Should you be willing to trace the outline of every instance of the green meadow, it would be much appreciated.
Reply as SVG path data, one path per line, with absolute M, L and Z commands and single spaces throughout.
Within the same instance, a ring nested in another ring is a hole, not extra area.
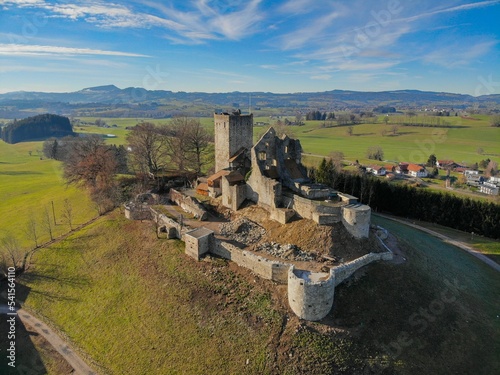
M 333 151 L 342 151 L 347 160 L 358 160 L 363 163 L 369 162 L 366 158 L 366 151 L 371 146 L 379 146 L 383 149 L 385 160 L 402 162 L 425 163 L 430 154 L 435 154 L 438 159 L 450 159 L 460 163 L 474 163 L 487 158 L 500 162 L 500 128 L 490 127 L 487 116 L 477 116 L 477 120 L 463 119 L 459 117 L 450 117 L 446 119 L 454 128 L 443 128 L 408 126 L 399 126 L 397 134 L 393 135 L 390 129 L 393 125 L 389 121 L 387 125 L 381 121 L 375 124 L 367 124 L 353 125 L 353 135 L 347 135 L 347 126 L 337 126 L 323 129 L 321 121 L 307 121 L 304 126 L 290 128 L 295 136 L 300 140 L 305 153 L 326 156 Z M 485 150 L 483 155 L 478 154 L 478 148 Z M 388 135 L 381 135 L 385 129 Z
M 22 246 L 27 247 L 33 245 L 25 233 L 26 226 L 30 216 L 36 220 L 41 242 L 48 241 L 50 236 L 42 228 L 42 218 L 44 211 L 48 210 L 53 224 L 53 211 L 57 219 L 53 229 L 54 236 L 58 236 L 69 231 L 69 226 L 63 221 L 61 213 L 63 209 L 64 200 L 68 199 L 73 207 L 74 225 L 82 224 L 95 216 L 97 212 L 94 208 L 85 191 L 80 190 L 73 186 L 67 186 L 62 176 L 62 171 L 59 162 L 45 159 L 41 152 L 43 142 L 28 142 L 11 145 L 0 140 L 0 239 L 6 236 L 11 235 L 18 239 Z M 52 210 L 52 201 L 54 205 L 54 210 Z
M 336 126 L 325 129 L 323 121 L 306 121 L 305 126 L 290 126 L 285 129 L 292 136 L 300 139 L 305 153 L 304 160 L 305 165 L 317 165 L 323 156 L 327 156 L 333 151 L 342 151 L 347 161 L 359 160 L 363 164 L 374 163 L 365 157 L 366 151 L 370 146 L 379 145 L 384 151 L 384 159 L 388 161 L 426 162 L 429 155 L 433 153 L 440 159 L 452 159 L 460 163 L 473 163 L 488 158 L 500 163 L 500 129 L 489 126 L 488 117 L 478 115 L 471 119 L 453 117 L 443 118 L 453 127 L 445 128 L 399 126 L 396 136 L 390 132 L 391 122 L 385 124 L 380 116 L 378 123 L 354 125 L 352 135 L 347 134 L 347 126 Z M 0 234 L 7 232 L 19 238 L 23 243 L 27 244 L 24 228 L 29 217 L 33 215 L 37 220 L 45 208 L 52 210 L 53 201 L 58 222 L 55 231 L 56 235 L 67 231 L 58 216 L 65 198 L 69 199 L 75 208 L 75 222 L 85 222 L 95 214 L 93 207 L 85 192 L 79 190 L 74 187 L 67 187 L 63 180 L 59 162 L 41 159 L 42 142 L 32 142 L 9 145 L 0 140 L 0 197 L 0 210 L 3 214 L 0 218 Z M 105 139 L 108 144 L 126 145 L 127 128 L 143 121 L 148 121 L 158 124 L 168 123 L 168 119 L 110 118 L 102 118 L 109 126 L 116 125 L 115 127 L 106 128 L 83 124 L 75 127 L 75 131 L 81 133 L 112 134 L 116 137 Z M 272 126 L 276 124 L 277 118 L 256 117 L 254 122 L 265 122 Z M 201 123 L 209 130 L 213 130 L 213 118 L 200 118 Z M 444 189 L 444 181 L 432 180 L 431 187 Z M 256 126 L 254 132 L 255 139 L 268 128 Z M 97 117 L 80 117 L 81 122 L 94 123 Z M 483 150 L 483 154 L 478 154 L 479 147 Z

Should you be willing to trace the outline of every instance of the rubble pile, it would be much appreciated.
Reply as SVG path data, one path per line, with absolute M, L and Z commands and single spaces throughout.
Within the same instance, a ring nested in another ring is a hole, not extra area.
M 220 234 L 230 239 L 247 245 L 255 243 L 259 241 L 266 232 L 264 228 L 252 221 L 245 218 L 241 218 L 234 221 L 226 223 L 220 224 L 219 228 L 220 230 Z
M 281 244 L 273 242 L 268 242 L 260 244 L 256 247 L 256 251 L 261 251 L 273 256 L 288 260 L 295 261 L 311 261 L 316 259 L 316 254 L 308 253 L 300 249 L 297 245 L 291 244 Z

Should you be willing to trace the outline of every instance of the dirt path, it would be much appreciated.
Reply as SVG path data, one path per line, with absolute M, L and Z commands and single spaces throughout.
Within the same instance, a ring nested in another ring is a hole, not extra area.
M 92 370 L 69 346 L 66 342 L 49 327 L 24 309 L 19 309 L 17 312 L 20 319 L 24 324 L 32 327 L 51 344 L 56 351 L 72 366 L 75 371 L 74 373 L 81 375 L 96 375 L 97 373 Z
M 378 213 L 373 214 L 414 228 L 429 234 L 442 240 L 446 243 L 448 243 L 468 252 L 469 253 L 482 261 L 500 273 L 500 265 L 491 259 L 471 247 L 460 241 L 454 240 L 449 237 L 434 231 L 409 222 L 386 215 Z

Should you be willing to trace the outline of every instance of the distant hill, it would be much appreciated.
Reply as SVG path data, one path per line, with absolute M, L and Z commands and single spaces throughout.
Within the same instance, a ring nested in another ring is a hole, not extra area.
M 321 92 L 304 92 L 281 94 L 266 92 L 232 92 L 224 93 L 176 92 L 161 90 L 150 90 L 132 87 L 121 89 L 113 85 L 86 88 L 79 91 L 67 93 L 26 92 L 22 91 L 0 94 L 0 117 L 8 118 L 28 116 L 42 110 L 66 115 L 85 116 L 120 117 L 169 117 L 179 113 L 200 116 L 210 115 L 214 109 L 230 110 L 236 107 L 246 110 L 251 103 L 252 112 L 267 109 L 280 109 L 281 114 L 294 114 L 298 111 L 307 111 L 311 109 L 323 111 L 335 111 L 347 109 L 371 109 L 381 106 L 390 106 L 398 109 L 419 108 L 433 108 L 464 109 L 469 107 L 486 108 L 498 108 L 500 104 L 500 95 L 486 95 L 475 97 L 470 95 L 413 90 L 404 90 L 373 92 L 365 92 L 342 90 L 336 90 Z M 264 111 L 259 114 L 264 115 L 275 111 Z
M 43 114 L 16 121 L 2 128 L 1 133 L 1 139 L 8 143 L 15 143 L 32 140 L 46 139 L 52 137 L 62 137 L 74 134 L 69 120 L 67 117 L 51 114 Z

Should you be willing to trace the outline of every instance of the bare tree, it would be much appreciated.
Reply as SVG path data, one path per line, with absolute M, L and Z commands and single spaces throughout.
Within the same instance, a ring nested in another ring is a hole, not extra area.
M 73 231 L 72 223 L 73 225 L 73 210 L 71 202 L 66 198 L 64 201 L 62 213 L 62 217 L 65 222 L 69 225 L 71 231 L 72 229 Z
M 340 151 L 334 151 L 329 154 L 329 156 L 332 161 L 335 171 L 339 172 L 343 167 L 344 153 Z
M 168 127 L 169 133 L 174 136 L 169 139 L 171 159 L 178 165 L 179 170 L 192 170 L 199 174 L 201 173 L 203 167 L 210 162 L 211 150 L 211 145 L 213 142 L 213 137 L 201 124 L 199 120 L 193 119 L 186 117 L 177 117 L 172 120 Z
M 11 235 L 6 236 L 0 242 L 1 262 L 2 272 L 4 276 L 7 276 L 9 267 L 15 267 L 16 273 L 25 271 L 29 265 L 30 255 L 32 255 L 33 251 L 27 250 L 22 249 L 17 239 Z
M 349 136 L 352 136 L 353 134 L 353 126 L 348 126 L 346 131 Z
M 381 147 L 379 146 L 372 146 L 368 148 L 366 155 L 368 159 L 372 159 L 382 161 L 384 156 L 384 153 Z
M 39 239 L 38 225 L 34 217 L 30 217 L 26 225 L 25 232 L 26 236 L 31 240 L 33 241 L 35 245 L 34 249 L 38 248 L 38 237 Z
M 494 176 L 498 173 L 498 164 L 494 161 L 490 161 L 487 166 L 485 171 L 485 175 L 489 177 Z
M 51 241 L 54 239 L 53 234 L 52 221 L 49 210 L 46 208 L 45 208 L 42 214 L 42 225 L 45 231 L 49 236 Z
M 391 130 L 393 135 L 397 135 L 399 128 L 400 127 L 396 125 L 392 125 L 394 126 L 391 126 Z
M 155 178 L 159 171 L 165 168 L 168 162 L 168 153 L 169 149 L 168 134 L 165 127 L 161 127 L 149 122 L 144 122 L 135 126 L 131 133 L 126 137 L 131 150 L 130 155 L 131 165 L 134 170 L 146 174 L 152 174 Z
M 303 121 L 303 117 L 302 113 L 298 112 L 297 112 L 295 117 L 295 121 L 296 125 L 302 125 Z

